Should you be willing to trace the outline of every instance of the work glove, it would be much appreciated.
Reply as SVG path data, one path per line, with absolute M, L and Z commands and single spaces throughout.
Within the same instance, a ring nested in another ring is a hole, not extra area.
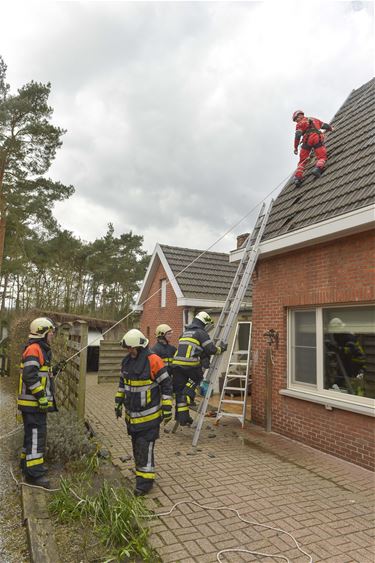
M 38 398 L 38 406 L 40 411 L 42 412 L 46 412 L 48 409 L 48 400 L 46 396 L 41 396 L 43 397 Z
M 170 398 L 162 398 L 162 412 L 164 423 L 165 424 L 166 424 L 171 420 L 172 416 L 172 399 Z
M 122 416 L 122 410 L 123 406 L 122 403 L 120 403 L 115 405 L 115 411 L 116 419 L 121 418 Z
M 298 155 L 298 149 L 294 149 L 294 154 L 297 155 Z
M 201 358 L 201 367 L 205 370 L 209 368 L 210 366 L 210 358 L 208 356 L 204 356 L 206 357 Z
M 219 355 L 226 351 L 227 347 L 227 344 L 221 341 L 217 347 L 216 355 Z
M 60 372 L 64 371 L 65 367 L 66 369 L 67 362 L 64 360 L 62 360 L 59 362 L 54 366 L 53 365 L 52 372 L 54 376 L 56 376 L 60 374 Z
M 172 418 L 172 409 L 171 405 L 164 405 L 166 406 L 162 406 L 162 412 L 164 424 L 167 424 Z
M 196 389 L 197 385 L 193 380 L 189 379 L 188 380 L 184 389 L 183 388 L 183 393 L 186 397 L 186 401 L 188 405 L 189 405 L 194 402 L 194 401 L 196 394 Z

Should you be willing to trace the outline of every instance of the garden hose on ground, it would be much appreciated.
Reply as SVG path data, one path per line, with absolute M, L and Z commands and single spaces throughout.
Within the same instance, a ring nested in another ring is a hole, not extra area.
M 205 510 L 227 511 L 234 512 L 241 521 L 247 524 L 273 530 L 280 533 L 285 534 L 291 538 L 299 551 L 308 558 L 308 563 L 313 563 L 312 557 L 302 549 L 293 535 L 285 530 L 253 521 L 247 520 L 240 515 L 237 509 L 226 507 L 213 507 L 200 504 L 194 501 L 179 501 L 173 505 L 173 506 L 168 512 L 156 513 L 146 517 L 152 518 L 157 517 L 169 516 L 177 506 L 185 504 L 188 505 L 194 505 Z M 222 562 L 221 555 L 225 553 L 248 553 L 254 555 L 258 555 L 271 558 L 282 559 L 288 563 L 291 563 L 287 557 L 282 555 L 269 554 L 261 552 L 253 551 L 241 548 L 231 548 L 229 549 L 224 549 L 218 552 L 216 556 L 218 562 Z
M 237 509 L 226 507 L 212 507 L 200 504 L 194 501 L 180 501 L 175 503 L 169 511 L 165 512 L 151 514 L 148 516 L 140 516 L 144 518 L 160 518 L 164 516 L 169 516 L 179 505 L 194 505 L 205 510 L 227 511 L 234 512 L 241 521 L 247 524 L 273 530 L 282 534 L 285 534 L 290 537 L 299 551 L 308 558 L 308 563 L 313 563 L 312 557 L 302 549 L 293 535 L 285 530 L 253 521 L 247 520 L 240 515 Z M 249 550 L 242 548 L 231 548 L 220 550 L 216 555 L 218 563 L 223 563 L 221 556 L 226 553 L 246 553 L 254 555 L 284 560 L 288 563 L 292 562 L 285 556 L 281 555 L 269 554 L 265 552 L 261 552 Z M 48 492 L 56 492 L 61 489 L 49 489 L 39 486 L 17 481 L 10 465 L 10 471 L 13 479 L 17 485 L 25 485 L 33 488 L 42 489 Z M 69 489 L 76 498 L 82 502 L 83 500 L 71 489 Z

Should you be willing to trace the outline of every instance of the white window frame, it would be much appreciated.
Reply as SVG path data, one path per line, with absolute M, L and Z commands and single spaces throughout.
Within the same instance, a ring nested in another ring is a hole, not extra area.
M 167 295 L 167 290 L 166 292 L 167 286 L 167 280 L 165 279 L 161 279 L 161 283 L 160 300 L 160 307 L 166 307 Z
M 335 308 L 335 306 L 327 305 L 323 307 L 309 307 L 289 309 L 287 317 L 287 389 L 280 390 L 280 394 L 322 404 L 329 410 L 337 408 L 371 416 L 375 416 L 375 400 L 367 397 L 352 395 L 329 389 L 324 389 L 324 360 L 323 337 L 323 310 Z M 299 383 L 293 380 L 293 351 L 294 315 L 297 312 L 308 312 L 315 311 L 316 317 L 316 384 Z M 352 304 L 346 306 L 349 308 L 367 306 L 372 304 Z M 337 308 L 342 308 L 344 305 L 336 305 Z

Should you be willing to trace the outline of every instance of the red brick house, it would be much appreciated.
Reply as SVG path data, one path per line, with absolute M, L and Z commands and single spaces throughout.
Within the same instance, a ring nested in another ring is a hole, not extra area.
M 172 327 L 175 337 L 173 344 L 175 344 L 185 325 L 189 323 L 198 311 L 205 310 L 211 314 L 214 319 L 219 316 L 227 296 L 238 265 L 230 263 L 228 254 L 175 247 L 157 244 L 152 256 L 135 305 L 135 310 L 140 313 L 139 327 L 150 340 L 151 344 L 155 341 L 154 333 L 156 326 L 161 323 L 167 323 Z M 247 296 L 246 303 L 239 316 L 239 320 L 250 320 L 251 297 L 249 292 Z
M 329 158 L 326 172 L 318 179 L 313 179 L 308 170 L 303 185 L 298 189 L 289 181 L 275 201 L 261 245 L 261 253 L 253 276 L 252 389 L 252 420 L 288 437 L 370 469 L 374 469 L 375 449 L 375 214 L 375 153 L 374 132 L 375 104 L 375 78 L 351 93 L 334 118 L 335 132 L 328 135 L 327 144 Z M 278 346 L 273 344 L 272 397 L 270 410 L 266 406 L 265 368 L 267 342 L 264 333 L 272 328 L 278 332 Z M 236 250 L 230 260 L 235 260 L 242 251 Z

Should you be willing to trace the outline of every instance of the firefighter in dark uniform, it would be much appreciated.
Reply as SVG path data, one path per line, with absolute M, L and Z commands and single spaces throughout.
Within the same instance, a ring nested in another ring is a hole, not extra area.
M 176 351 L 176 347 L 170 344 L 171 339 L 172 335 L 172 330 L 170 326 L 166 324 L 161 324 L 156 327 L 155 334 L 157 338 L 157 342 L 152 349 L 152 352 L 158 355 L 164 362 L 170 375 L 172 374 L 172 365 L 174 356 Z
M 48 488 L 49 482 L 45 475 L 47 471 L 44 458 L 46 449 L 47 427 L 47 412 L 57 411 L 53 390 L 53 377 L 64 367 L 63 363 L 57 364 L 53 369 L 51 365 L 52 359 L 51 345 L 55 330 L 55 326 L 51 319 L 43 317 L 31 321 L 29 339 L 22 355 L 17 405 L 22 414 L 24 429 L 24 440 L 21 455 L 21 468 L 27 483 Z
M 349 331 L 345 323 L 338 317 L 331 319 L 328 325 L 328 331 L 325 335 L 325 344 L 327 352 L 327 383 L 333 390 L 346 390 L 351 394 L 355 394 L 364 397 L 365 391 L 367 364 L 367 357 L 358 337 Z
M 194 400 L 197 387 L 203 379 L 204 370 L 208 368 L 210 356 L 223 353 L 227 348 L 227 344 L 221 343 L 217 346 L 213 343 L 207 331 L 213 326 L 213 322 L 208 313 L 201 311 L 194 318 L 191 324 L 186 326 L 184 331 L 179 339 L 178 346 L 173 362 L 173 388 L 176 398 L 176 410 L 175 417 L 181 426 L 190 425 L 193 421 L 189 414 L 189 406 Z
M 117 418 L 122 417 L 122 407 L 125 406 L 125 420 L 128 433 L 131 438 L 135 463 L 136 481 L 135 495 L 140 496 L 149 492 L 153 485 L 155 477 L 154 444 L 159 435 L 160 421 L 168 422 L 172 417 L 172 385 L 171 378 L 162 359 L 151 351 L 148 347 L 148 339 L 137 329 L 131 329 L 123 336 L 122 345 L 128 352 L 122 362 L 119 387 L 115 400 L 115 413 Z

